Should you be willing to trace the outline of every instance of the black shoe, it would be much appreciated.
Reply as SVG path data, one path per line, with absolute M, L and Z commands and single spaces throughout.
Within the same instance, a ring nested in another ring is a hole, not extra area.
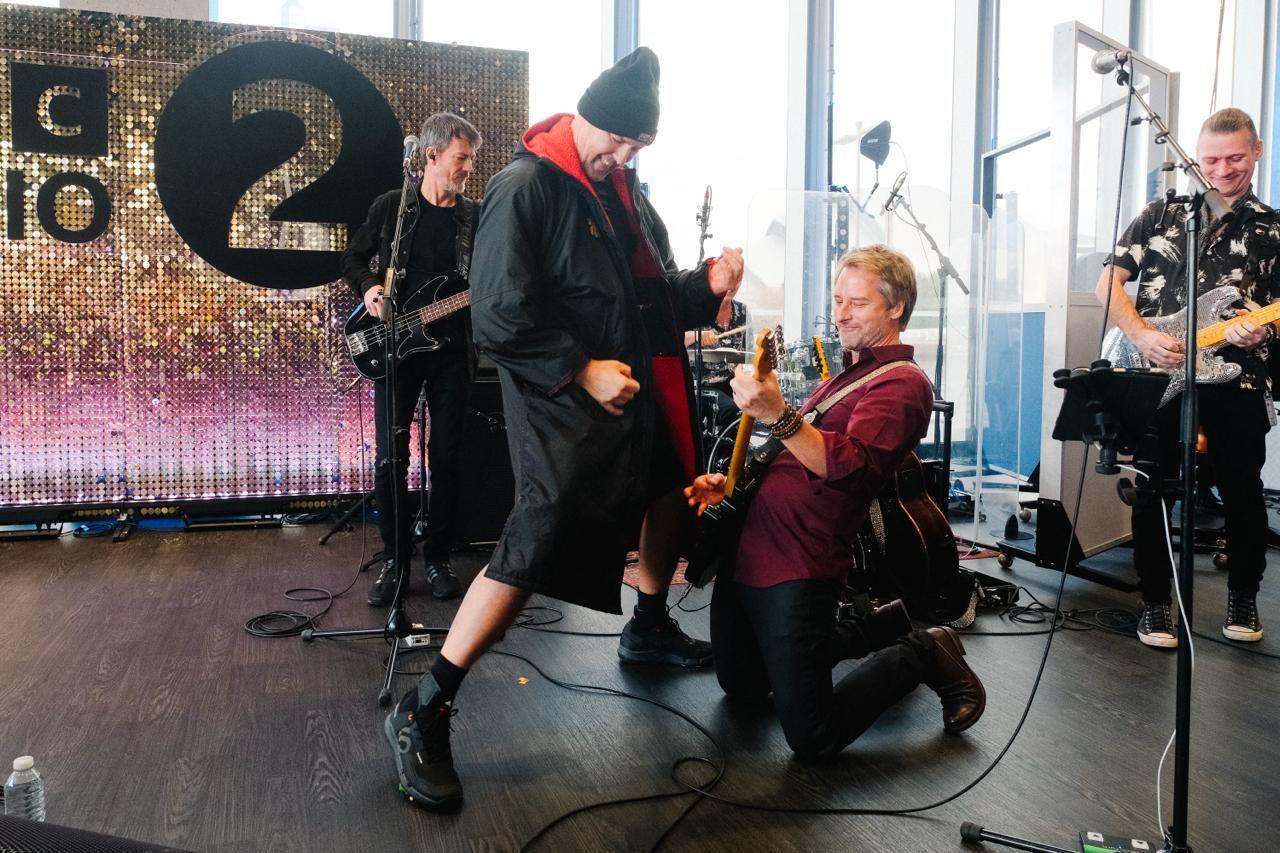
M 958 635 L 952 628 L 943 626 L 926 629 L 934 642 L 934 658 L 933 665 L 922 681 L 939 695 L 943 710 L 944 731 L 951 734 L 957 734 L 972 726 L 984 714 L 986 698 L 985 689 L 978 677 L 964 660 L 965 651 Z
M 430 811 L 445 812 L 455 810 L 462 804 L 463 790 L 453 764 L 450 745 L 450 719 L 457 713 L 451 701 L 442 701 L 432 677 L 428 672 L 419 686 L 405 695 L 384 721 L 384 731 L 394 755 L 400 792 L 412 803 Z M 420 690 L 433 698 L 430 702 L 420 704 Z
M 709 666 L 713 661 L 711 643 L 694 639 L 685 634 L 674 619 L 667 617 L 648 630 L 640 630 L 635 627 L 635 619 L 630 620 L 623 630 L 618 649 L 618 655 L 625 663 L 638 663 L 672 665 L 690 668 Z
M 1228 590 L 1228 599 L 1227 612 L 1222 631 L 1226 639 L 1248 642 L 1256 642 L 1262 640 L 1263 632 L 1258 613 L 1256 601 L 1256 593 L 1250 593 Z
M 369 605 L 376 607 L 386 607 L 391 604 L 395 594 L 400 573 L 394 560 L 388 559 L 383 563 L 378 577 L 370 589 L 367 600 Z M 405 584 L 408 584 L 408 577 L 406 573 Z
M 1154 604 L 1143 601 L 1143 609 L 1137 629 L 1137 636 L 1144 645 L 1160 648 L 1176 648 L 1178 644 L 1178 637 L 1171 613 L 1171 604 L 1167 603 Z
M 442 561 L 427 561 L 425 567 L 428 580 L 432 588 L 432 593 L 435 598 L 443 600 L 457 597 L 461 592 L 461 586 L 450 564 L 446 559 Z

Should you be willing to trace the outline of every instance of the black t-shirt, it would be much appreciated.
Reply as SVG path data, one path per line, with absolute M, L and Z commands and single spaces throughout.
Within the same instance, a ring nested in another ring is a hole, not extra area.
M 456 234 L 455 207 L 437 207 L 419 196 L 417 222 L 413 229 L 411 246 L 407 262 L 407 280 L 409 292 L 413 292 L 427 279 L 456 269 Z
M 418 217 L 412 231 L 406 271 L 406 292 L 416 308 L 459 291 L 465 287 L 456 277 L 456 242 L 457 236 L 456 207 L 439 207 L 418 196 Z M 465 310 L 431 324 L 428 328 L 429 335 L 438 339 L 447 338 L 446 348 L 455 349 L 465 345 Z M 439 277 L 452 274 L 438 296 L 427 295 L 419 300 L 413 297 L 425 285 L 435 289 L 440 287 Z

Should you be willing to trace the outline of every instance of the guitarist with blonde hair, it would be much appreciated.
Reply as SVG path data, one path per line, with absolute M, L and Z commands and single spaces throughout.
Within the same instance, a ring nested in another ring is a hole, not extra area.
M 960 639 L 950 627 L 914 631 L 901 602 L 893 602 L 863 620 L 837 620 L 838 598 L 851 566 L 851 542 L 878 493 L 927 431 L 934 395 L 930 382 L 913 360 L 913 348 L 899 340 L 916 302 L 915 274 L 907 258 L 881 245 L 847 252 L 840 260 L 833 295 L 833 314 L 845 355 L 845 369 L 822 384 L 798 411 L 786 404 L 773 373 L 758 378 L 740 369 L 730 385 L 743 414 L 767 425 L 784 448 L 769 465 L 748 508 L 731 578 L 720 575 L 714 589 L 711 633 L 717 677 L 726 694 L 735 699 L 762 699 L 771 693 L 787 742 L 798 757 L 815 758 L 839 752 L 868 728 L 881 713 L 923 682 L 941 696 L 945 731 L 956 734 L 975 724 L 985 708 L 985 690 L 965 661 Z M 700 475 L 685 492 L 690 504 L 700 511 L 724 500 L 725 476 Z M 832 669 L 839 661 L 862 658 L 854 670 L 833 686 Z
M 1227 608 L 1222 630 L 1227 639 L 1253 642 L 1263 638 L 1256 600 L 1265 565 L 1268 528 L 1261 473 L 1265 457 L 1265 436 L 1275 418 L 1268 385 L 1267 356 L 1278 332 L 1274 326 L 1242 320 L 1226 329 L 1221 357 L 1242 367 L 1240 378 L 1221 384 L 1198 385 L 1198 412 L 1225 511 L 1229 575 Z M 1280 219 L 1252 193 L 1251 178 L 1264 146 L 1250 117 L 1241 110 L 1227 107 L 1205 120 L 1197 142 L 1197 159 L 1205 175 L 1234 211 L 1227 222 L 1208 222 L 1200 232 L 1195 298 L 1226 284 L 1240 290 L 1239 316 L 1272 302 L 1278 296 L 1275 267 L 1280 250 Z M 1155 328 L 1150 321 L 1185 309 L 1185 209 L 1162 198 L 1148 204 L 1122 235 L 1099 278 L 1095 295 L 1109 307 L 1109 320 L 1117 326 L 1152 367 L 1181 372 L 1185 359 L 1184 342 Z M 1171 608 L 1171 564 L 1165 540 L 1167 509 L 1160 501 L 1133 508 L 1134 561 L 1144 606 L 1136 635 L 1147 646 L 1173 648 L 1179 643 Z M 1141 457 L 1158 461 L 1163 479 L 1179 478 L 1181 394 L 1161 406 L 1151 426 L 1156 437 L 1138 450 Z M 1136 298 L 1129 298 L 1123 286 L 1136 278 Z

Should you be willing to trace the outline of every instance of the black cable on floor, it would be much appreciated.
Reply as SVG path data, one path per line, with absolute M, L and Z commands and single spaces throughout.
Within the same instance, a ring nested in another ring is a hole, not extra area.
M 697 762 L 705 764 L 714 771 L 712 778 L 703 784 L 708 792 L 719 783 L 725 772 L 724 752 L 719 743 L 703 725 L 684 712 L 658 700 L 614 688 L 593 685 L 575 684 L 558 679 L 550 675 L 531 659 L 520 654 L 492 648 L 491 653 L 522 661 L 553 685 L 571 691 L 636 700 L 656 707 L 681 719 L 698 731 L 714 748 L 718 762 L 699 756 L 684 756 L 673 762 L 671 772 L 674 779 L 677 769 L 684 763 Z M 521 846 L 521 851 L 527 851 L 555 827 L 569 819 L 583 813 L 613 806 L 670 799 L 696 793 L 701 795 L 675 819 L 657 840 L 651 850 L 656 850 L 705 795 L 702 788 L 690 790 L 686 783 L 675 780 L 683 786 L 681 790 L 596 802 L 565 812 L 543 826 Z
M 278 610 L 252 617 L 244 623 L 244 630 L 252 636 L 264 638 L 276 638 L 298 636 L 305 630 L 318 627 L 318 620 L 330 610 L 334 601 L 352 589 L 365 569 L 368 525 L 365 521 L 361 526 L 361 549 L 355 574 L 349 584 L 336 594 L 320 587 L 296 587 L 285 590 L 284 598 L 302 603 L 323 601 L 324 605 L 318 613 L 312 614 L 299 610 Z M 362 395 L 357 394 L 357 419 L 360 425 L 361 471 L 367 473 Z M 303 595 L 303 593 L 315 593 L 315 595 Z

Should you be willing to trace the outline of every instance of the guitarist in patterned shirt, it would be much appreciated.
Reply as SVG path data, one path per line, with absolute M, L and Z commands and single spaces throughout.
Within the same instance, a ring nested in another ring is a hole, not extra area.
M 1224 507 L 1229 572 L 1227 609 L 1222 631 L 1227 639 L 1254 642 L 1263 637 L 1255 600 L 1265 567 L 1268 527 L 1261 472 L 1265 459 L 1265 436 L 1274 418 L 1267 371 L 1268 346 L 1273 347 L 1277 331 L 1272 324 L 1255 325 L 1246 320 L 1227 329 L 1222 357 L 1243 367 L 1241 377 L 1228 383 L 1198 385 L 1198 414 Z M 1274 268 L 1280 251 L 1280 218 L 1252 193 L 1251 178 L 1264 146 L 1250 117 L 1241 110 L 1227 107 L 1205 120 L 1197 142 L 1197 159 L 1206 176 L 1234 211 L 1225 223 L 1208 222 L 1201 230 L 1196 297 L 1224 284 L 1238 288 L 1244 298 L 1238 314 L 1267 305 L 1279 296 Z M 1185 360 L 1185 343 L 1152 327 L 1146 319 L 1174 314 L 1185 308 L 1185 208 L 1159 199 L 1148 204 L 1125 231 L 1098 280 L 1095 294 L 1105 305 L 1110 294 L 1109 317 L 1153 367 L 1181 371 Z M 1132 509 L 1134 560 L 1144 607 L 1136 635 L 1147 646 L 1173 648 L 1179 643 L 1171 609 L 1171 564 L 1165 540 L 1166 508 L 1158 501 Z M 1138 449 L 1140 456 L 1157 461 L 1163 478 L 1176 479 L 1180 473 L 1180 394 L 1159 409 L 1152 425 L 1156 438 Z M 1125 294 L 1124 284 L 1137 278 L 1136 301 Z
M 798 757 L 815 759 L 839 752 L 866 730 L 884 711 L 923 682 L 937 692 L 942 702 L 944 730 L 956 734 L 974 725 L 985 709 L 985 690 L 965 661 L 962 643 L 952 628 L 937 627 L 915 632 L 900 600 L 860 620 L 837 620 L 838 597 L 851 566 L 851 538 L 860 527 L 873 500 L 927 430 L 933 399 L 931 383 L 912 360 L 913 348 L 899 340 L 916 303 L 916 276 L 907 258 L 881 245 L 848 252 L 840 259 L 833 295 L 833 312 L 847 367 L 816 390 L 798 413 L 785 403 L 774 375 L 759 380 L 740 369 L 731 384 L 741 411 L 767 425 L 785 447 L 767 469 L 747 512 L 733 576 L 716 580 L 711 611 L 711 631 L 717 677 L 727 696 L 737 700 L 773 699 L 786 740 Z M 690 505 L 700 510 L 724 499 L 724 475 L 699 476 L 685 492 Z M 848 388 L 854 388 L 827 409 L 815 426 L 804 415 Z M 838 662 L 860 657 L 857 667 L 833 686 L 832 669 Z

